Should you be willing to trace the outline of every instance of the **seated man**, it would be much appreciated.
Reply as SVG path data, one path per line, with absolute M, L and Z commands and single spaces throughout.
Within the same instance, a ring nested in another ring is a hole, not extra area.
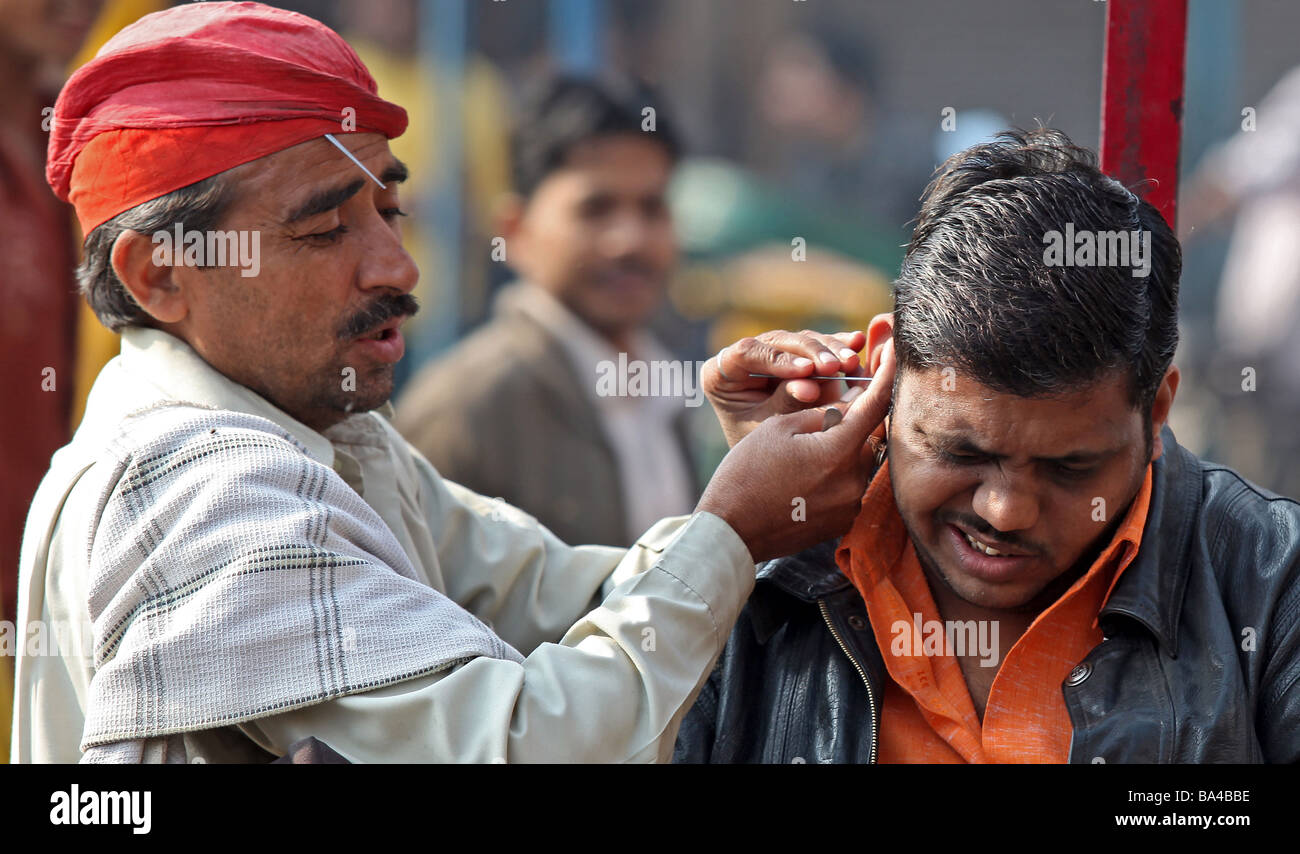
M 385 417 L 418 271 L 401 244 L 398 186 L 407 172 L 388 147 L 407 125 L 403 109 L 382 99 L 357 56 L 336 34 L 306 16 L 251 3 L 200 3 L 151 14 L 121 32 L 71 78 L 56 102 L 47 175 L 59 198 L 72 201 L 87 238 L 80 284 L 101 322 L 122 333 L 122 351 L 97 377 L 76 437 L 55 455 L 28 512 L 20 569 L 20 637 L 11 756 L 16 761 L 216 762 L 331 753 L 290 748 L 312 736 L 349 761 L 643 761 L 669 758 L 678 722 L 706 678 L 753 583 L 753 563 L 846 531 L 868 475 L 859 448 L 886 412 L 887 373 L 826 432 L 820 408 L 768 420 L 722 464 L 692 515 L 659 521 L 629 549 L 567 545 L 529 515 L 446 481 L 396 433 Z M 861 333 L 845 337 L 802 335 L 755 354 L 752 370 L 802 378 L 814 370 L 857 370 Z M 797 523 L 772 483 L 806 488 L 815 519 Z
M 1300 755 L 1300 507 L 1180 448 L 1166 424 L 1180 377 L 1175 366 L 1180 248 L 1158 211 L 1097 170 L 1093 156 L 1054 130 L 1010 134 L 960 153 L 943 165 L 929 186 L 896 288 L 895 312 L 875 319 L 868 331 L 869 368 L 892 341 L 898 363 L 883 459 L 847 536 L 761 566 L 756 587 L 714 672 L 680 730 L 675 759 L 683 762 L 1080 763 L 1297 762 Z M 747 385 L 723 358 L 727 377 L 713 392 L 735 395 Z

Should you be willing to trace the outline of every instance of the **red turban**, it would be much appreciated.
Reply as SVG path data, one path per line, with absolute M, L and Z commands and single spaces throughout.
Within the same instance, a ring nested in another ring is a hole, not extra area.
M 121 212 L 226 170 L 327 133 L 376 132 L 393 139 L 407 128 L 406 111 L 378 97 L 376 83 L 351 47 L 326 26 L 306 16 L 252 2 L 192 2 L 146 16 L 121 31 L 69 79 L 56 102 L 48 152 L 47 179 L 59 199 L 73 203 L 85 234 Z

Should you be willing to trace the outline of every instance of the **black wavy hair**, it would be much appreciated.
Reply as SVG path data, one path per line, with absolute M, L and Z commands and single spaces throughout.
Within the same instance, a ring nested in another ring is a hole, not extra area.
M 1056 129 L 1004 131 L 993 140 L 958 153 L 940 166 L 922 196 L 922 206 L 895 287 L 895 348 L 900 371 L 950 366 L 997 391 L 1025 397 L 1051 397 L 1078 391 L 1122 369 L 1129 375 L 1129 401 L 1149 422 L 1154 398 L 1178 345 L 1177 305 L 1182 253 L 1173 232 L 1156 208 L 1098 170 L 1095 155 Z M 1150 232 L 1150 271 L 1143 277 L 1127 265 L 1069 266 L 1048 264 L 1044 252 L 1049 231 L 1064 232 L 1069 222 L 1077 232 Z

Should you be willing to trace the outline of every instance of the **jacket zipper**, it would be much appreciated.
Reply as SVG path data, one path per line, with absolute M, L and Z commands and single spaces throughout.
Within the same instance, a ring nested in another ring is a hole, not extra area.
M 818 599 L 818 604 L 825 622 L 828 628 L 844 653 L 858 672 L 866 688 L 868 697 L 871 716 L 871 741 L 869 761 L 872 765 L 876 762 L 877 734 L 877 709 L 873 691 L 864 669 L 854 657 L 833 623 L 825 600 Z

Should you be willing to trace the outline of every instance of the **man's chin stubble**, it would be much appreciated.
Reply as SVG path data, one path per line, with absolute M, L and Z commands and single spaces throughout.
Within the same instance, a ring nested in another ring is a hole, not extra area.
M 1043 602 L 1044 597 L 1052 595 L 1053 587 L 1061 578 L 1056 579 L 1028 600 L 1020 605 L 1007 607 L 995 607 L 979 601 L 972 601 L 969 597 L 958 590 L 926 549 L 918 545 L 919 540 L 912 533 L 905 521 L 904 525 L 912 542 L 919 563 L 933 590 L 934 583 L 941 584 L 951 595 L 972 606 L 1016 613 L 1027 613 L 1040 611 L 1051 601 Z M 1067 589 L 1072 580 L 1060 589 L 1060 593 Z
M 334 373 L 338 378 L 333 386 L 320 389 L 312 396 L 309 406 L 312 411 L 318 414 L 316 420 L 330 422 L 330 426 L 350 416 L 374 410 L 384 405 L 391 397 L 393 389 L 393 365 L 378 366 L 370 375 L 345 376 L 342 368 Z

